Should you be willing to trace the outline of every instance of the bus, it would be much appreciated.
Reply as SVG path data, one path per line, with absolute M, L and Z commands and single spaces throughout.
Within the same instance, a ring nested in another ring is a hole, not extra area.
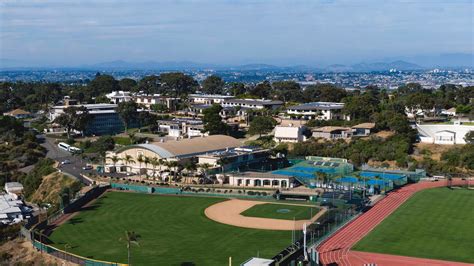
M 83 151 L 79 148 L 72 146 L 69 147 L 69 152 L 71 152 L 73 154 L 77 154 L 82 152 Z
M 72 146 L 68 144 L 63 142 L 59 142 L 61 143 L 58 143 L 58 147 L 61 149 L 66 150 L 64 151 L 69 151 L 69 148 Z
M 83 151 L 79 148 L 75 147 L 63 142 L 59 142 L 61 143 L 58 143 L 58 147 L 63 150 L 67 151 L 73 154 L 81 153 Z

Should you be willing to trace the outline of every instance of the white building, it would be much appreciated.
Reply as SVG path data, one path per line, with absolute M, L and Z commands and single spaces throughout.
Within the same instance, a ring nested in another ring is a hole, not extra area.
M 148 109 L 150 109 L 151 105 L 160 104 L 164 105 L 171 111 L 172 111 L 176 110 L 176 106 L 177 104 L 180 100 L 180 98 L 176 98 L 165 96 L 159 94 L 155 94 L 153 95 L 138 95 L 134 96 L 134 99 L 137 104 L 145 106 Z
M 423 143 L 442 144 L 446 145 L 461 144 L 466 144 L 464 138 L 469 131 L 474 131 L 474 126 L 463 125 L 458 123 L 459 124 L 417 124 L 416 127 L 421 142 Z
M 342 110 L 344 107 L 344 103 L 328 102 L 309 102 L 311 103 L 300 104 L 300 105 L 288 107 L 287 112 L 288 115 L 297 117 L 305 119 L 328 120 L 334 120 L 332 119 L 341 120 L 350 120 L 349 116 L 343 114 Z
M 126 91 L 114 91 L 105 95 L 109 100 L 110 98 L 111 103 L 118 104 L 123 102 L 127 102 L 131 100 L 132 100 L 132 96 L 130 92 Z
M 269 173 L 253 172 L 236 172 L 229 175 L 229 185 L 239 187 L 251 187 L 274 188 L 288 188 L 293 187 L 294 178 L 289 176 Z
M 171 120 L 162 120 L 158 121 L 159 131 L 165 133 L 169 136 L 177 138 L 184 137 L 198 137 L 207 136 L 207 133 L 203 133 L 204 127 L 202 120 L 198 119 L 180 118 L 175 118 Z
M 103 113 L 116 113 L 116 110 L 118 106 L 117 104 L 108 104 L 104 103 L 94 104 L 71 104 L 65 103 L 67 104 L 63 105 L 54 106 L 50 109 L 49 114 L 49 119 L 52 121 L 62 114 L 66 108 L 71 107 L 86 107 L 90 115 L 96 114 Z
M 226 100 L 222 103 L 222 107 L 238 107 L 246 109 L 268 109 L 273 110 L 283 105 L 282 101 L 275 100 L 255 99 L 229 99 L 231 100 Z
M 5 191 L 9 194 L 14 195 L 21 195 L 23 192 L 23 186 L 21 183 L 17 182 L 7 182 L 4 187 Z
M 23 220 L 24 218 L 23 216 L 21 207 L 23 206 L 23 202 L 22 201 L 17 199 L 16 195 L 4 194 L 0 196 L 0 223 L 6 224 L 17 223 Z
M 304 132 L 306 128 L 305 126 L 294 126 L 290 124 L 291 125 L 285 126 L 280 125 L 275 127 L 275 131 L 274 138 L 275 142 L 279 143 L 284 142 L 298 143 L 306 140 L 306 135 L 305 137 Z
M 207 105 L 218 104 L 222 104 L 224 101 L 235 98 L 234 96 L 221 95 L 217 94 L 189 94 L 188 97 L 189 101 L 196 104 L 203 104 Z

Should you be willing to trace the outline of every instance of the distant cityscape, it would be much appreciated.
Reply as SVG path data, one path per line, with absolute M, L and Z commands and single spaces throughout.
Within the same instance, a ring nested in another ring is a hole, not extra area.
M 15 81 L 34 82 L 40 81 L 49 82 L 57 82 L 69 84 L 86 84 L 95 77 L 96 73 L 109 74 L 113 76 L 117 79 L 130 78 L 137 80 L 150 75 L 159 75 L 160 73 L 178 71 L 185 73 L 200 81 L 211 75 L 217 75 L 227 82 L 233 82 L 256 83 L 267 80 L 269 81 L 292 80 L 298 82 L 303 86 L 320 83 L 330 83 L 347 89 L 364 87 L 370 85 L 375 85 L 381 88 L 391 89 L 395 89 L 404 84 L 409 83 L 419 83 L 425 88 L 436 88 L 443 84 L 452 84 L 466 86 L 470 86 L 474 85 L 474 69 L 452 69 L 404 70 L 392 69 L 384 71 L 356 72 L 327 72 L 307 71 L 295 69 L 269 69 L 229 70 L 198 69 L 196 70 L 128 70 L 124 69 L 114 70 L 54 69 L 22 70 L 10 70 L 0 71 L 0 81 L 17 82 Z

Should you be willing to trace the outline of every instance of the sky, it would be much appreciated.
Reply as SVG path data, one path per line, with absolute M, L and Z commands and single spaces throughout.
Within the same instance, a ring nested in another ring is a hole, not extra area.
M 222 1 L 198 0 L 172 0 L 168 1 L 148 0 L 121 1 L 117 0 L 0 0 L 0 60 L 35 65 L 53 65 L 72 66 L 119 60 L 135 62 L 146 61 L 188 61 L 217 64 L 233 64 L 264 63 L 282 65 L 304 64 L 308 65 L 347 64 L 397 58 L 404 58 L 455 53 L 474 53 L 474 0 L 287 0 L 234 0 Z

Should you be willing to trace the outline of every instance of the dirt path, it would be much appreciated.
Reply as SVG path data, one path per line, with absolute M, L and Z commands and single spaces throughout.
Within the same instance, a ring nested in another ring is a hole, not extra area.
M 205 211 L 205 215 L 210 219 L 220 223 L 247 228 L 271 230 L 302 230 L 304 222 L 308 224 L 315 221 L 327 211 L 323 208 L 310 220 L 299 220 L 295 221 L 278 219 L 251 217 L 247 217 L 240 214 L 244 211 L 256 205 L 269 203 L 272 204 L 295 205 L 302 206 L 307 206 L 309 205 L 281 203 L 264 202 L 234 199 L 215 204 L 209 207 Z

